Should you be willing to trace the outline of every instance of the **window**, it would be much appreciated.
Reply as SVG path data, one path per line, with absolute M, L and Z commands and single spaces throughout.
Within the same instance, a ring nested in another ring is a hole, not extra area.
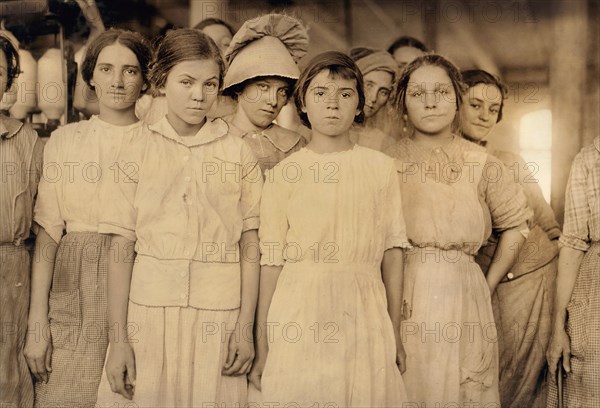
M 552 137 L 552 115 L 550 109 L 545 109 L 532 112 L 525 115 L 521 118 L 520 125 L 520 149 L 521 155 L 527 163 L 529 170 L 533 173 L 533 177 L 538 183 L 541 188 L 546 201 L 550 202 L 551 182 L 551 159 Z

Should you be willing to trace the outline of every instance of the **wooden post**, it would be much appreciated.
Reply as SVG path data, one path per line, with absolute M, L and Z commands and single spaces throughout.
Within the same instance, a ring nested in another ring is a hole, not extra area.
M 583 133 L 583 112 L 586 73 L 588 22 L 587 9 L 587 0 L 553 1 L 554 9 L 553 37 L 550 61 L 550 89 L 552 97 L 552 177 L 551 204 L 555 212 L 558 222 L 562 225 L 564 217 L 564 197 L 572 160 L 582 147 Z

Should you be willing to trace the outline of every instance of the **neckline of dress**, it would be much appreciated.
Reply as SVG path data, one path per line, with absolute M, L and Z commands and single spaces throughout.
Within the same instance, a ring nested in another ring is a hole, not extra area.
M 326 152 L 322 153 L 316 152 L 310 149 L 308 149 L 305 145 L 302 149 L 311 154 L 319 156 L 332 156 L 343 155 L 351 153 L 357 150 L 358 146 L 359 145 L 355 143 L 351 149 L 333 152 Z

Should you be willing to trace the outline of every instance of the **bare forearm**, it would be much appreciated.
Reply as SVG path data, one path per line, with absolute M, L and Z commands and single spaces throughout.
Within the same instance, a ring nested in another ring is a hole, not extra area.
M 560 251 L 558 265 L 558 272 L 556 282 L 556 297 L 553 318 L 554 329 L 564 329 L 566 317 L 566 308 L 571 298 L 580 265 L 585 253 L 582 251 L 568 247 L 562 247 Z
M 266 352 L 268 349 L 268 337 L 267 316 L 280 274 L 283 266 L 262 266 L 260 277 L 260 292 L 257 309 L 257 331 L 258 335 L 257 344 L 257 355 Z
M 242 322 L 245 324 L 254 322 L 259 290 L 260 270 L 259 260 L 260 258 L 257 230 L 251 230 L 243 233 L 240 240 L 241 254 L 241 307 L 238 321 Z
M 134 263 L 133 242 L 119 235 L 113 235 L 111 238 L 111 250 L 108 265 L 107 290 L 108 315 L 109 327 L 116 328 L 115 332 L 119 336 L 112 336 L 109 340 L 113 343 L 120 343 L 125 342 L 126 338 L 128 303 L 131 279 Z
M 393 248 L 385 251 L 382 263 L 382 277 L 384 285 L 386 289 L 386 293 L 388 308 L 388 312 L 395 330 L 396 335 L 399 335 L 401 326 L 402 316 L 403 279 L 403 251 L 399 248 Z
M 36 240 L 32 265 L 31 288 L 29 320 L 30 327 L 41 320 L 46 320 L 48 315 L 48 306 L 49 292 L 51 287 L 55 260 L 58 245 L 43 228 L 40 227 Z
M 488 272 L 486 279 L 491 290 L 493 291 L 501 280 L 509 271 L 513 266 L 518 257 L 519 252 L 525 241 L 525 237 L 519 232 L 527 228 L 525 224 L 523 224 L 518 227 L 504 231 L 499 238 L 498 245 Z

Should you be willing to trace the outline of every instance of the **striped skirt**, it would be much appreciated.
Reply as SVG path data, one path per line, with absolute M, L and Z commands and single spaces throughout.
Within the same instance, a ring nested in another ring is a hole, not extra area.
M 44 408 L 49 407 L 94 407 L 96 399 L 108 342 L 108 335 L 106 285 L 110 238 L 96 233 L 88 232 L 73 232 L 65 235 L 60 241 L 56 256 L 53 279 L 49 301 L 49 311 L 50 333 L 52 337 L 52 370 L 47 383 L 36 383 L 35 388 L 35 406 Z
M 11 244 L 1 244 L 0 249 L 0 325 L 1 336 L 0 347 L 0 407 L 30 407 L 33 403 L 33 387 L 30 373 L 23 352 L 27 327 L 27 316 L 29 305 L 30 281 L 30 253 L 22 246 L 17 247 Z

